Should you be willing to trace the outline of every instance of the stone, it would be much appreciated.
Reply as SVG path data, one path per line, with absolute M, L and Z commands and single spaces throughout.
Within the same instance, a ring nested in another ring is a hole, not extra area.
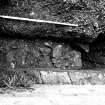
M 0 52 L 0 66 L 2 66 L 6 67 L 7 65 L 7 59 L 6 54 L 1 51 Z
M 68 73 L 73 85 L 85 85 L 89 84 L 94 85 L 101 85 L 105 84 L 105 79 L 104 75 L 105 73 L 104 72 L 100 72 L 100 74 L 98 71 L 88 70 L 90 71 L 86 70 L 82 70 L 84 71 L 80 70 L 81 71 L 76 70 L 77 71 L 71 71 Z
M 40 71 L 36 71 L 36 69 L 33 74 L 35 76 L 36 80 L 36 84 L 42 84 L 43 82 Z
M 79 85 L 82 81 L 83 84 L 83 80 L 81 79 L 84 79 L 84 73 L 77 71 L 73 71 L 75 72 L 69 72 L 69 76 L 72 81 L 73 86 L 74 85 L 78 85 L 77 84 Z
M 62 56 L 62 50 L 63 46 L 59 44 L 60 45 L 56 45 L 53 49 L 53 57 L 57 58 L 56 57 L 58 58 Z
M 53 62 L 55 67 L 65 69 L 80 69 L 82 66 L 81 53 L 77 51 L 71 49 L 70 46 L 66 46 L 62 44 L 60 45 L 56 45 L 53 49 L 53 55 L 52 62 Z
M 42 79 L 45 84 L 71 84 L 70 78 L 69 77 L 67 73 L 68 72 L 58 72 L 46 71 L 42 71 L 40 72 L 41 74 Z
M 81 69 L 82 66 L 81 53 L 77 51 L 71 51 L 70 54 L 71 56 L 73 53 L 73 57 L 71 62 L 73 62 L 72 65 L 69 65 L 69 68 L 80 69 Z M 69 59 L 71 59 L 70 57 Z

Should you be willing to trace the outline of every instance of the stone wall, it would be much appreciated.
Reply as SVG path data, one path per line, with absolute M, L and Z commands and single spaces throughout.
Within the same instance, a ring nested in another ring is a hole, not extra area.
M 8 66 L 8 67 L 13 69 L 18 68 L 25 68 L 29 67 L 42 68 L 53 68 L 70 69 L 81 69 L 82 67 L 81 53 L 80 52 L 75 50 L 72 48 L 71 48 L 69 44 L 65 44 L 62 42 L 59 43 L 57 42 L 39 40 L 31 40 L 13 39 L 1 39 L 0 42 L 1 56 L 2 54 L 3 55 L 3 59 L 2 60 L 2 56 L 0 61 L 3 66 L 3 61 L 4 63 L 4 65 Z M 3 60 L 4 58 L 6 60 Z
M 73 49 L 69 44 L 63 42 L 47 40 L 42 40 L 30 39 L 32 40 L 26 39 L 21 39 L 5 38 L 1 38 L 0 43 L 0 73 L 1 76 L 0 81 L 0 85 L 3 79 L 11 86 L 17 85 L 17 80 L 22 80 L 20 84 L 25 84 L 29 85 L 31 80 L 32 83 L 39 84 L 63 84 L 78 85 L 93 84 L 91 85 L 100 84 L 104 84 L 105 82 L 105 74 L 104 70 L 98 69 L 100 70 L 94 70 L 90 69 L 86 70 L 85 68 L 83 71 L 83 63 L 81 57 L 81 53 L 77 50 Z M 10 82 L 9 80 L 8 78 L 10 78 Z M 2 74 L 3 72 L 3 76 Z

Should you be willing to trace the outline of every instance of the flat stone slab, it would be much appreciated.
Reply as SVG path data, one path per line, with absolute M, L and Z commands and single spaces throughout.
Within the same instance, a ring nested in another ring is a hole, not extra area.
M 44 71 L 40 71 L 42 79 L 45 84 L 71 84 L 70 78 L 69 77 L 67 73 L 68 72 L 53 72 L 47 71 L 49 72 Z
M 88 85 L 86 84 L 95 85 L 104 85 L 105 83 L 105 72 L 104 70 L 100 71 L 96 70 L 98 71 L 94 70 L 67 70 L 69 71 L 65 70 L 64 71 L 62 70 L 60 71 L 40 71 L 41 75 L 41 77 L 40 77 L 43 81 L 44 84 L 63 84 L 78 85 Z
M 78 85 L 84 85 L 88 84 L 95 85 L 100 85 L 105 84 L 105 71 L 103 70 L 104 71 L 100 71 L 96 70 L 98 71 L 92 70 L 86 70 L 80 71 L 82 70 L 78 71 L 80 70 L 76 71 L 73 71 L 69 72 L 69 76 L 71 79 L 73 84 Z
M 37 84 L 62 84 L 77 85 L 104 85 L 105 83 L 105 71 L 104 69 L 100 70 L 66 70 L 55 68 L 24 68 L 26 69 L 22 68 L 18 68 L 16 69 L 8 69 L 8 70 L 19 73 L 24 72 L 26 72 L 36 77 L 37 81 Z

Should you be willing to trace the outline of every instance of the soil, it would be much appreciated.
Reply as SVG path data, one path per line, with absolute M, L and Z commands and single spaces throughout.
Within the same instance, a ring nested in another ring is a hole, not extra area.
M 93 105 L 97 105 L 101 104 L 103 105 L 105 102 L 104 98 L 105 94 L 104 89 L 105 87 L 103 86 L 89 86 L 91 85 L 83 86 L 78 86 L 62 85 L 44 85 L 40 85 L 38 86 L 34 86 L 34 89 L 36 90 L 30 91 L 31 90 L 26 90 L 22 92 L 23 91 L 13 91 L 8 90 L 8 92 L 0 95 L 0 105 L 31 105 L 37 104 L 38 105 L 47 105 L 45 104 L 54 105 L 80 105 L 84 103 L 84 105 L 90 105 L 92 103 Z

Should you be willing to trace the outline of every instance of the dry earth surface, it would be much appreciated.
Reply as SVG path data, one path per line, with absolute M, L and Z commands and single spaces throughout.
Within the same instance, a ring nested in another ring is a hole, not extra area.
M 71 85 L 73 86 L 67 85 L 36 85 L 35 84 L 34 89 L 24 90 L 6 90 L 5 93 L 1 94 L 0 97 L 0 105 L 104 105 L 105 101 L 105 86 L 103 85 Z

